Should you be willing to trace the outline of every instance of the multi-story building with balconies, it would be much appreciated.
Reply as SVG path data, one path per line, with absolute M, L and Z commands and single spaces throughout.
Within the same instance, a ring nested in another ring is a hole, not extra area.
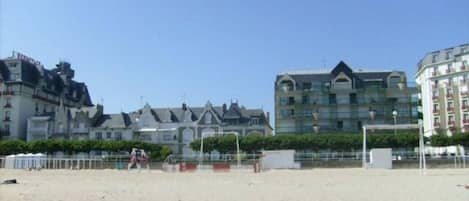
M 422 111 L 424 115 L 424 132 L 427 137 L 436 133 L 445 133 L 449 135 L 458 132 L 469 132 L 469 93 L 468 89 L 469 85 L 469 43 L 428 53 L 422 58 L 418 64 L 418 70 L 416 74 L 417 83 L 421 89 Z
M 348 65 L 341 61 L 331 72 L 304 71 L 294 71 L 282 73 L 277 76 L 275 84 L 275 126 L 276 134 L 312 133 L 349 131 L 354 132 L 358 131 L 366 124 L 408 124 L 417 122 L 417 89 L 408 85 L 405 73 L 401 71 L 353 71 Z
M 12 56 L 0 61 L 0 129 L 2 129 L 2 139 L 21 139 L 26 140 L 27 134 L 27 121 L 30 117 L 58 111 L 58 109 L 61 102 L 65 108 L 79 108 L 93 105 L 90 98 L 87 87 L 84 83 L 74 81 L 74 71 L 69 63 L 65 62 L 61 62 L 53 69 L 46 69 L 38 62 L 20 53 L 14 52 Z M 65 131 L 69 126 L 57 120 L 55 127 Z

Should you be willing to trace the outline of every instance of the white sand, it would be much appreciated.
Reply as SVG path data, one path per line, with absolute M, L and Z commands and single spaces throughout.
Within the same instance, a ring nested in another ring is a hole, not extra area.
M 113 170 L 48 170 L 36 171 L 10 170 L 0 169 L 0 180 L 16 178 L 20 183 L 16 185 L 0 185 L 0 200 L 17 201 L 50 201 L 69 200 L 86 201 L 90 200 L 129 201 L 157 200 L 166 201 L 240 201 L 254 200 L 259 201 L 309 201 L 313 200 L 328 201 L 366 201 L 370 200 L 391 201 L 399 201 L 410 200 L 414 201 L 469 200 L 469 190 L 462 187 L 457 187 L 458 184 L 469 184 L 469 170 L 429 170 L 426 176 L 420 176 L 417 170 L 379 170 L 343 169 L 286 170 L 265 172 L 260 174 L 245 173 L 165 173 L 158 171 L 143 171 L 139 173 Z

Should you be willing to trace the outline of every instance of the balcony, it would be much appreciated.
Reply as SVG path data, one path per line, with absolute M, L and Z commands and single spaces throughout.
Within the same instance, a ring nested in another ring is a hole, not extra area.
M 4 105 L 4 108 L 11 108 L 12 107 L 10 103 L 8 103 Z
M 432 125 L 436 128 L 439 128 L 440 127 L 440 123 L 438 122 L 436 122 Z
M 5 117 L 3 121 L 6 122 L 7 122 L 11 121 L 10 117 Z
M 469 105 L 463 105 L 462 104 L 461 109 L 465 111 L 469 109 Z
M 454 107 L 448 107 L 447 110 L 449 112 L 454 112 Z
M 452 69 L 446 69 L 445 73 L 446 71 L 447 75 L 448 73 L 452 73 L 455 72 L 454 69 L 450 68 Z
M 438 96 L 437 95 L 433 95 L 432 98 L 434 100 L 438 100 Z
M 3 93 L 1 94 L 6 95 L 12 95 L 16 94 L 12 91 L 3 91 Z
M 432 71 L 432 76 L 436 76 L 440 75 L 439 71 L 434 71 L 433 73 Z
M 450 127 L 454 127 L 455 123 L 454 121 L 448 121 L 448 126 Z
M 467 70 L 467 67 L 463 65 L 460 67 L 461 71 Z
M 433 109 L 433 113 L 436 114 L 440 113 L 439 112 L 439 110 L 437 109 Z
M 447 93 L 446 96 L 447 99 L 452 99 L 453 97 L 453 93 Z
M 463 119 L 463 124 L 469 124 L 469 119 Z
M 467 97 L 469 94 L 469 92 L 468 91 L 465 91 L 461 92 L 461 94 L 462 97 Z

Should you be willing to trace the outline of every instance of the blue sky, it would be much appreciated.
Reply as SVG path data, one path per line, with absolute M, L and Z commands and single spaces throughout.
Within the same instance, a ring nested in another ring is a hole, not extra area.
M 353 68 L 405 70 L 408 74 L 409 80 L 413 80 L 417 62 L 427 52 L 469 42 L 469 1 L 337 1 L 278 1 L 274 0 L 258 1 L 213 0 L 175 1 L 87 0 L 73 1 L 51 0 L 32 1 L 20 0 L 0 0 L 0 57 L 7 57 L 13 49 L 42 61 L 49 69 L 61 59 L 71 62 L 76 71 L 76 79 L 87 83 L 94 102 L 104 99 L 105 112 L 132 111 L 140 106 L 140 96 L 154 107 L 180 106 L 185 97 L 187 104 L 194 106 L 203 106 L 208 99 L 217 106 L 234 98 L 247 107 L 262 107 L 273 115 L 275 75 L 280 72 L 293 69 L 330 69 L 342 59 Z

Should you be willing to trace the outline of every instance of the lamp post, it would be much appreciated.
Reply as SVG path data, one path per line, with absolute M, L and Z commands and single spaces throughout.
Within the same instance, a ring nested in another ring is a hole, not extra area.
M 392 114 L 394 121 L 394 134 L 398 133 L 397 132 L 396 126 L 397 122 L 397 117 L 398 113 L 396 109 L 393 109 Z
M 376 113 L 376 109 L 375 111 L 372 107 L 370 107 L 368 113 L 369 111 L 370 124 L 373 124 L 375 117 Z M 374 132 L 374 129 L 373 129 L 370 131 Z

